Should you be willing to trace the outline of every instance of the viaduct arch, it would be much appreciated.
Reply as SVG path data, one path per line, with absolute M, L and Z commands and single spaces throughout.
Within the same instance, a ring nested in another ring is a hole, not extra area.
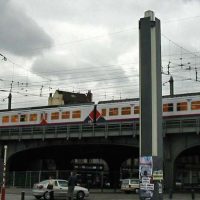
M 55 159 L 56 165 L 59 169 L 63 169 L 70 168 L 70 161 L 75 158 L 102 158 L 108 165 L 110 171 L 118 171 L 122 163 L 129 158 L 133 157 L 138 158 L 139 152 L 139 137 L 131 135 L 127 136 L 115 136 L 105 138 L 103 137 L 71 138 L 68 139 L 64 138 L 49 138 L 44 140 L 40 139 L 18 140 L 7 140 L 1 141 L 1 149 L 6 144 L 8 148 L 7 166 L 9 171 L 16 170 L 28 169 L 27 164 L 31 162 L 32 159 L 39 157 Z M 177 178 L 177 170 L 179 170 L 180 160 L 185 160 L 182 158 L 186 157 L 190 160 L 194 159 L 194 151 L 196 155 L 195 160 L 187 164 L 194 165 L 200 171 L 200 150 L 200 138 L 198 132 L 186 132 L 182 133 L 172 133 L 164 134 L 163 140 L 164 142 L 164 175 L 165 189 L 168 190 L 175 187 L 175 182 Z M 37 164 L 32 166 L 35 170 L 39 168 L 39 160 Z M 65 159 L 59 159 L 57 155 L 62 155 L 62 157 L 70 156 Z M 28 159 L 27 163 L 23 165 L 19 164 Z M 0 155 L 3 156 L 3 150 Z M 25 155 L 27 159 L 23 159 Z
M 180 165 L 184 166 L 185 169 L 187 170 L 187 166 L 186 169 L 185 167 L 187 164 L 195 166 L 196 169 L 200 170 L 200 138 L 198 134 L 194 133 L 178 133 L 180 134 L 167 135 L 164 139 L 164 164 L 165 182 L 165 186 L 166 190 L 170 189 L 175 188 L 175 183 L 179 177 Z M 194 152 L 197 159 L 194 163 Z M 184 159 L 182 159 L 186 157 L 188 158 Z M 188 161 L 191 160 L 191 162 Z M 189 158 L 188 160 L 186 159 Z M 184 160 L 186 161 L 181 161 Z
M 114 186 L 119 182 L 120 174 L 120 168 L 123 162 L 130 158 L 138 158 L 139 152 L 138 142 L 138 138 L 134 137 L 115 137 L 117 138 L 111 137 L 113 138 L 82 138 L 81 140 L 77 138 L 72 138 L 69 140 L 63 139 L 59 139 L 37 140 L 7 141 L 8 151 L 7 167 L 8 171 L 30 171 L 53 170 L 69 170 L 73 168 L 71 161 L 74 159 L 101 159 L 105 161 L 108 166 L 111 185 Z M 57 167 L 49 169 L 46 164 L 46 160 L 52 161 L 53 165 Z

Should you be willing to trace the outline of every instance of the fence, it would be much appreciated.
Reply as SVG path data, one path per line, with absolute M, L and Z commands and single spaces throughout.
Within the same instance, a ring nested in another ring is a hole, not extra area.
M 139 174 L 134 171 L 136 170 L 121 171 L 119 174 L 119 171 L 110 172 L 106 171 L 88 171 L 82 170 L 84 171 L 77 171 L 77 176 L 78 182 L 81 186 L 89 188 L 101 189 L 110 188 L 116 189 L 120 187 L 120 180 L 124 178 L 138 177 L 136 176 Z M 6 186 L 9 187 L 17 187 L 28 188 L 32 188 L 34 184 L 46 179 L 50 176 L 57 179 L 63 179 L 67 180 L 70 174 L 70 170 L 64 170 L 66 171 L 59 170 L 55 170 L 57 171 L 19 171 L 7 172 L 6 175 Z M 0 176 L 0 180 L 2 180 L 1 178 Z

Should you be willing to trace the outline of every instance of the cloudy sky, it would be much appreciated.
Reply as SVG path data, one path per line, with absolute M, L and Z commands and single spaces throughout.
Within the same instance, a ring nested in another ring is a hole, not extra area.
M 85 93 L 89 90 L 92 90 L 94 101 L 129 98 L 135 97 L 139 97 L 139 70 L 138 23 L 139 19 L 143 17 L 146 10 L 153 10 L 157 18 L 161 19 L 162 44 L 163 94 L 169 94 L 169 85 L 168 81 L 171 74 L 175 82 L 175 93 L 195 92 L 199 91 L 200 82 L 200 29 L 199 25 L 200 17 L 200 0 L 170 0 L 166 1 L 150 0 L 59 0 L 0 0 L 0 11 L 1 15 L 0 22 L 0 53 L 7 58 L 7 62 L 1 56 L 0 92 L 0 109 L 7 108 L 8 101 L 7 98 L 12 87 L 13 107 L 22 107 L 43 105 L 47 105 L 49 93 L 54 93 L 56 89 Z M 168 63 L 170 67 L 168 75 Z M 196 80 L 196 71 L 197 75 L 198 82 Z

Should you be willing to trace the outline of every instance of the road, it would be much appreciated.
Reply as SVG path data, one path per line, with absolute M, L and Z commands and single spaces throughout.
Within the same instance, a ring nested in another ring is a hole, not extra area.
M 132 194 L 116 193 L 98 193 L 100 192 L 95 193 L 91 192 L 90 197 L 85 200 L 139 200 L 139 198 L 137 194 Z M 15 190 L 7 190 L 6 195 L 6 200 L 21 200 L 21 191 L 23 191 L 23 189 L 19 189 Z M 188 193 L 189 194 L 174 194 L 172 200 L 192 200 L 192 195 Z M 25 200 L 36 200 L 31 194 L 31 190 L 25 190 Z M 195 194 L 195 200 L 200 200 L 200 194 Z M 169 200 L 169 195 L 165 194 L 164 196 L 164 200 Z

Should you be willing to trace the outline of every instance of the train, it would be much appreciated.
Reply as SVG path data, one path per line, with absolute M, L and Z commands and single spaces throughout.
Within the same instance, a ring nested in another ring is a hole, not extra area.
M 37 107 L 21 108 L 9 110 L 0 110 L 0 127 L 30 126 L 50 125 L 69 124 L 97 123 L 127 121 L 134 120 L 138 120 L 140 116 L 139 98 L 133 98 L 131 99 L 125 99 L 105 101 L 100 101 L 97 103 L 92 103 L 76 104 L 57 106 L 45 106 Z M 163 96 L 162 103 L 163 114 L 163 118 L 170 118 L 187 117 L 196 116 L 200 115 L 200 93 L 188 93 L 186 94 L 180 94 L 171 96 L 169 95 Z

